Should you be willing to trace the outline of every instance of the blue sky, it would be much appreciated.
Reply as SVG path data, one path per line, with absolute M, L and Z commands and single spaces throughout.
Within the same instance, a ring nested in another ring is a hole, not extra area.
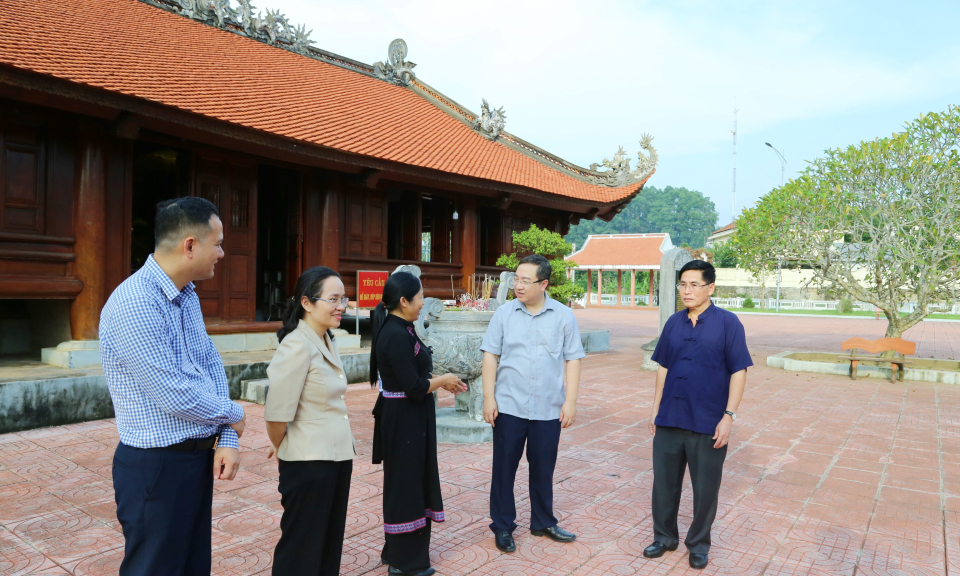
M 737 202 L 738 212 L 780 183 L 780 161 L 764 142 L 785 150 L 788 178 L 828 148 L 841 147 L 895 132 L 909 119 L 960 102 L 960 37 L 954 28 L 960 20 L 960 2 L 758 2 L 502 0 L 462 3 L 434 0 L 393 1 L 261 0 L 257 8 L 280 8 L 292 21 L 312 28 L 316 46 L 367 63 L 385 59 L 389 41 L 404 37 L 418 77 L 468 108 L 478 111 L 482 97 L 507 111 L 507 131 L 584 167 L 614 154 L 620 144 L 634 158 L 643 132 L 652 133 L 661 160 L 651 186 L 682 186 L 701 191 L 715 202 L 722 225 L 732 220 L 732 129 L 734 100 L 739 111 Z

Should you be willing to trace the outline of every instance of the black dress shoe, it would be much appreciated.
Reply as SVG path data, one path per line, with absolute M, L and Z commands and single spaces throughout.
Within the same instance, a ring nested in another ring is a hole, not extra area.
M 692 568 L 697 569 L 701 569 L 705 568 L 708 564 L 708 555 L 704 554 L 690 553 L 689 558 L 689 563 Z
M 514 539 L 511 533 L 506 531 L 495 532 L 495 542 L 496 546 L 500 551 L 510 553 L 515 551 L 516 547 Z
M 540 530 L 531 530 L 531 534 L 535 536 L 547 536 L 553 540 L 559 542 L 571 542 L 576 539 L 576 535 L 570 532 L 564 530 L 555 525 L 555 526 Z
M 410 573 L 401 571 L 393 566 L 388 566 L 388 574 L 392 576 L 431 576 L 435 573 L 435 569 L 431 567 L 425 569 L 421 571 L 415 572 Z
M 677 546 L 669 547 L 655 540 L 651 545 L 644 549 L 643 553 L 644 557 L 652 559 L 661 557 L 666 551 L 673 551 L 677 549 Z

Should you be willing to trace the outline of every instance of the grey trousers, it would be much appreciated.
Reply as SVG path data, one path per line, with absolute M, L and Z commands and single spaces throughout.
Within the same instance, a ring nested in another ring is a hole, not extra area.
M 655 434 L 653 446 L 653 459 L 654 481 L 652 497 L 652 507 L 654 526 L 654 539 L 668 547 L 676 547 L 679 542 L 677 519 L 685 470 L 689 464 L 693 493 L 693 520 L 688 530 L 684 543 L 690 553 L 708 554 L 711 544 L 710 531 L 716 515 L 718 498 L 727 446 L 717 449 L 713 447 L 715 441 L 710 434 L 703 434 L 684 429 L 658 426 Z

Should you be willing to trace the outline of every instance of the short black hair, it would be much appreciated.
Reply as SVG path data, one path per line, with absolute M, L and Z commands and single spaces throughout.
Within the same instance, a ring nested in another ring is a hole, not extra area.
M 716 279 L 716 272 L 713 265 L 703 260 L 692 260 L 683 265 L 683 266 L 680 270 L 680 275 L 689 270 L 697 270 L 701 272 L 703 281 L 707 284 L 714 284 Z
M 550 263 L 543 255 L 533 254 L 523 258 L 519 261 L 518 266 L 524 264 L 533 264 L 537 266 L 537 277 L 538 281 L 549 280 L 552 273 L 552 268 Z
M 157 204 L 155 220 L 155 247 L 159 248 L 164 243 L 176 242 L 200 228 L 210 229 L 209 221 L 212 216 L 219 217 L 219 213 L 215 205 L 207 199 L 189 196 L 163 201 Z

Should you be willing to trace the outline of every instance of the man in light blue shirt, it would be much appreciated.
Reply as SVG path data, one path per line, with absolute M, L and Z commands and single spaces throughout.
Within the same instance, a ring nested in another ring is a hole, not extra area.
M 167 575 L 210 575 L 211 566 L 211 515 L 213 479 L 232 480 L 239 467 L 239 440 L 245 421 L 243 408 L 231 400 L 222 361 L 205 329 L 193 281 L 213 278 L 216 263 L 222 256 L 223 228 L 215 205 L 203 198 L 185 197 L 158 204 L 155 228 L 156 248 L 143 267 L 117 287 L 102 311 L 99 332 L 102 364 L 114 407 L 120 440 L 113 460 L 113 477 L 118 518 L 125 538 L 125 554 L 119 570 L 120 576 Z
M 484 353 L 482 372 L 484 403 L 484 419 L 494 427 L 493 481 L 491 487 L 491 525 L 497 549 L 512 553 L 516 548 L 512 533 L 517 528 L 514 492 L 515 477 L 525 444 L 530 469 L 531 534 L 549 537 L 558 542 L 572 542 L 577 536 L 560 528 L 553 513 L 553 474 L 556 465 L 561 428 L 567 428 L 575 422 L 581 360 L 585 355 L 575 317 L 571 309 L 546 295 L 552 270 L 548 261 L 541 255 L 532 255 L 521 259 L 514 278 L 516 298 L 500 307 L 491 320 L 481 346 Z

